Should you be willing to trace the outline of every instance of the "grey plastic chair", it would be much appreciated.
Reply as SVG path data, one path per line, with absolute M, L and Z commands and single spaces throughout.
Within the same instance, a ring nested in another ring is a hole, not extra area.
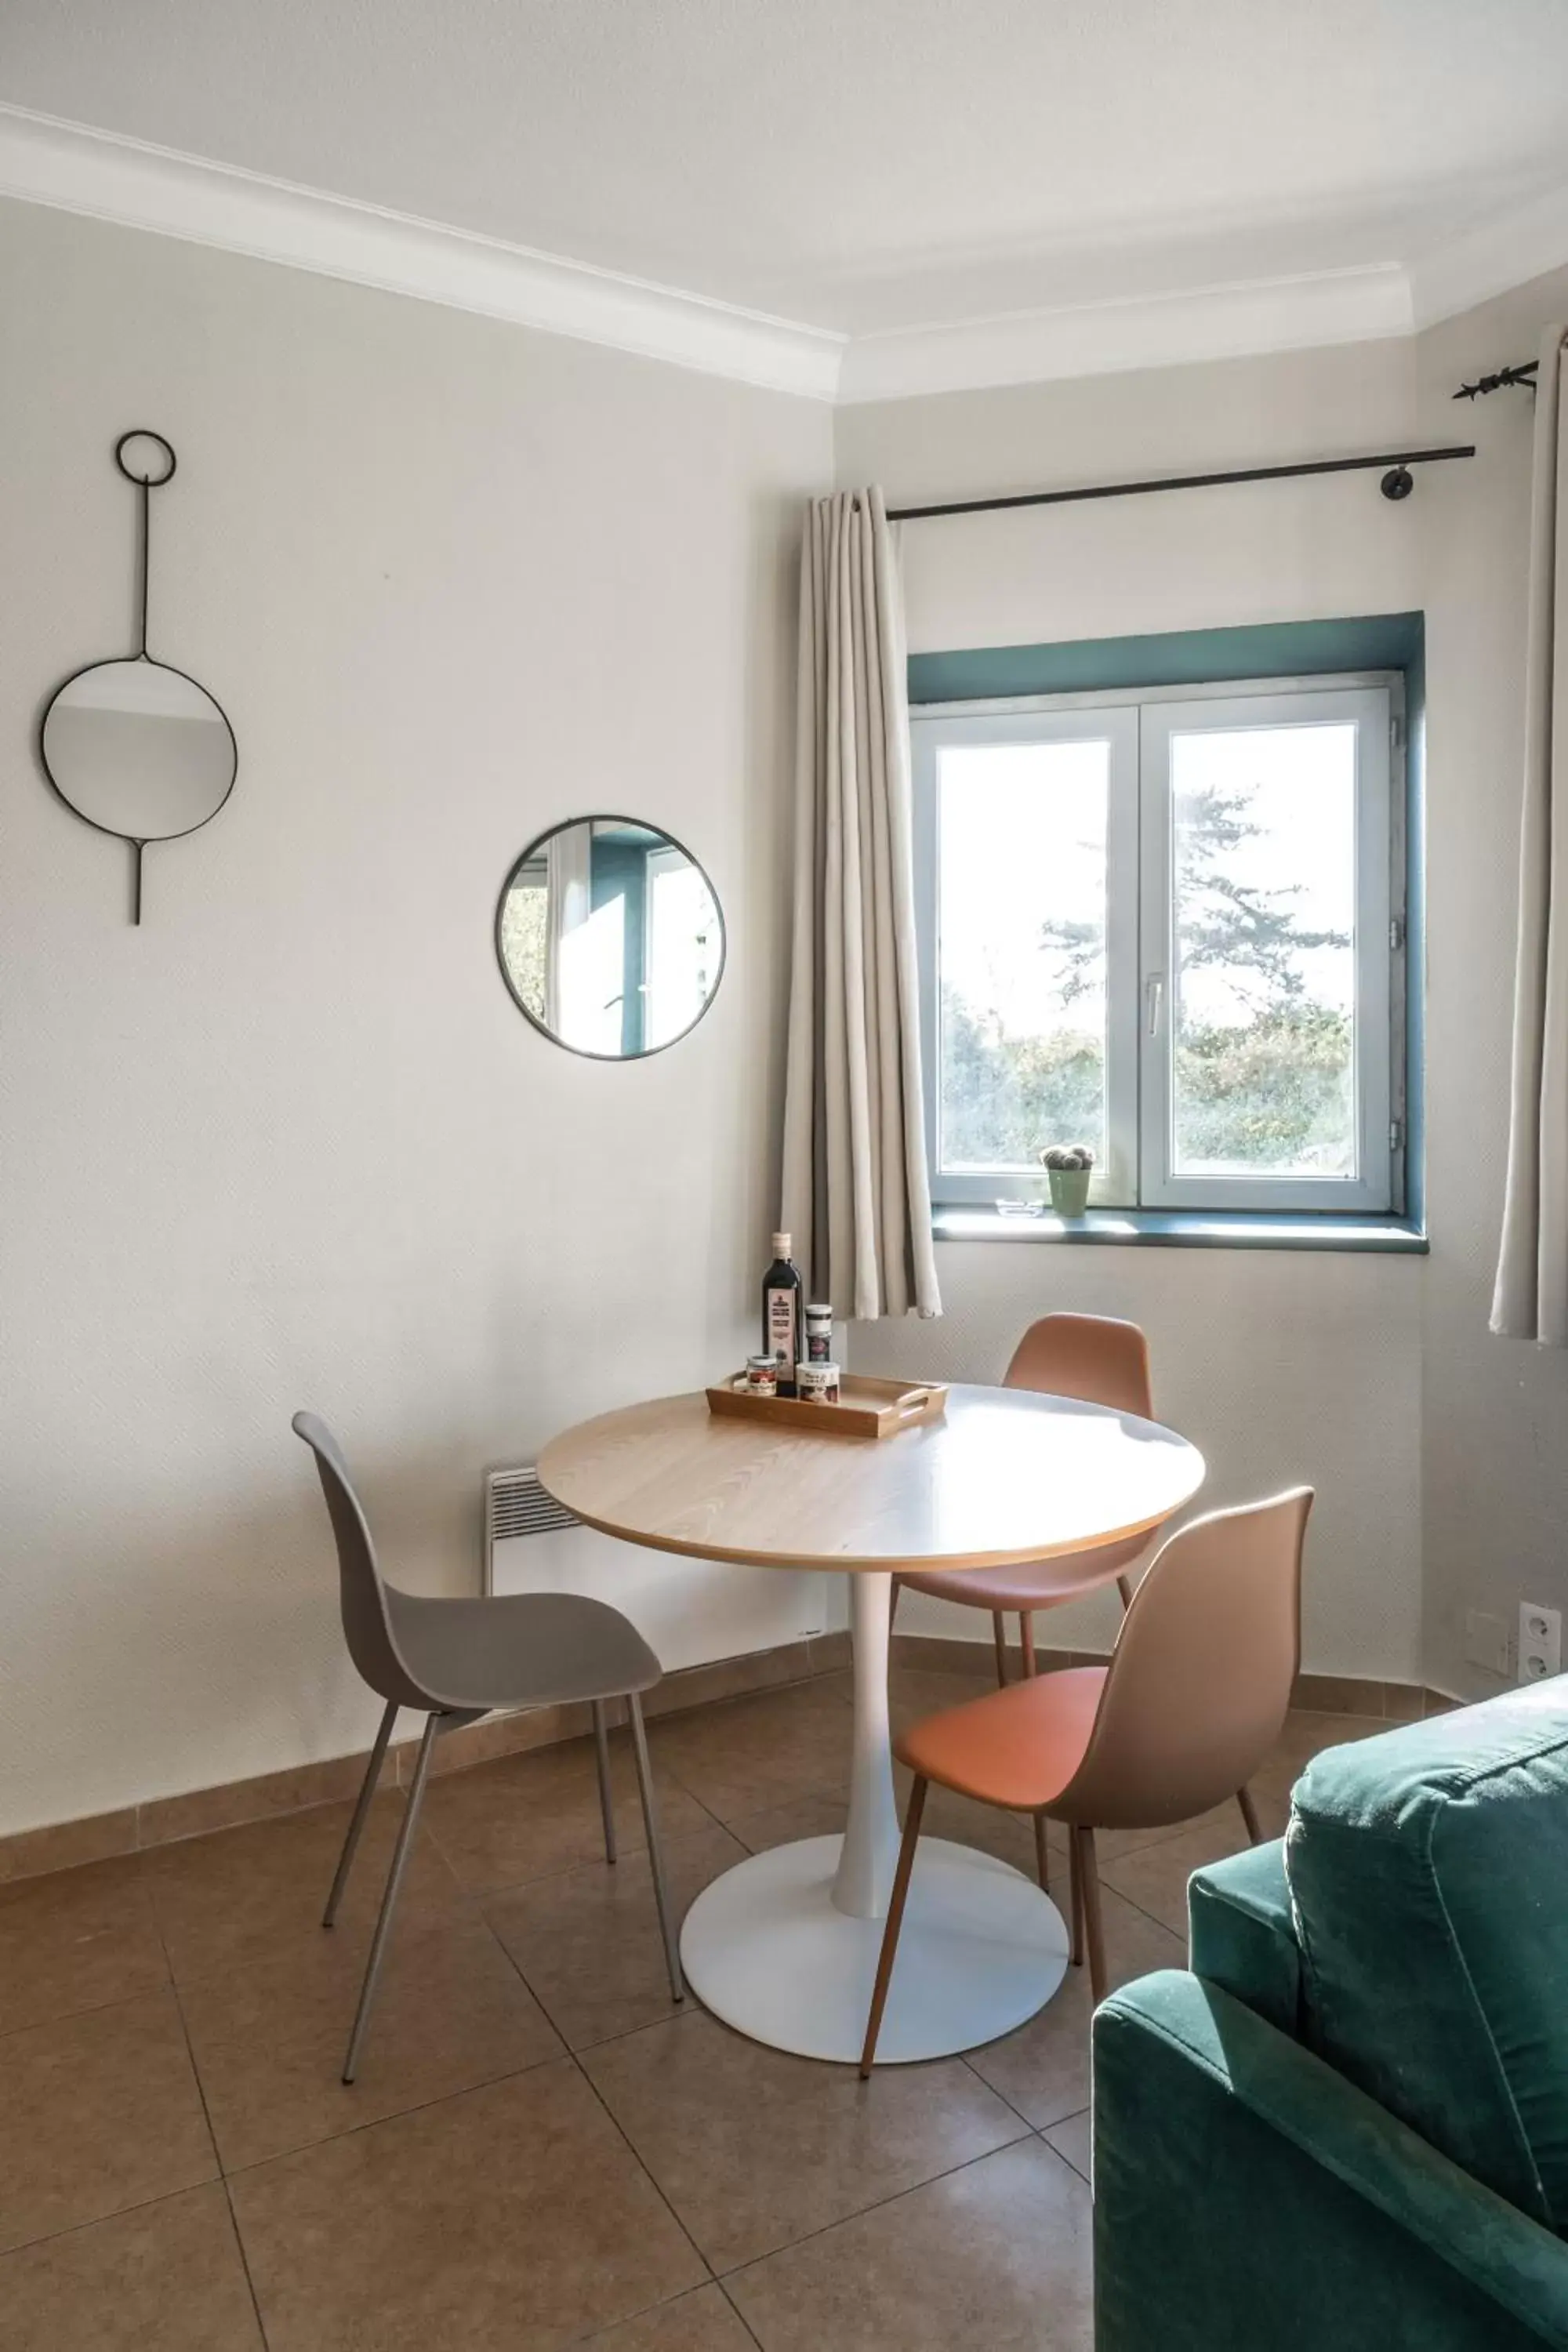
M 640 1696 L 662 1678 L 658 1660 L 627 1619 L 604 1602 L 566 1593 L 440 1600 L 406 1594 L 384 1582 L 367 1521 L 335 1437 L 316 1414 L 300 1411 L 292 1419 L 292 1430 L 313 1450 L 339 1556 L 342 1617 L 347 1645 L 358 1673 L 386 1703 L 322 1918 L 324 1928 L 334 1925 L 399 1707 L 423 1711 L 427 1718 L 375 1927 L 342 2072 L 343 2083 L 353 2084 L 438 1733 L 493 1712 L 588 1701 L 592 1707 L 606 1861 L 616 1859 L 609 1765 L 607 1699 L 624 1697 L 633 1742 L 656 1901 L 673 2000 L 685 1995 L 658 1839 L 655 1802 Z

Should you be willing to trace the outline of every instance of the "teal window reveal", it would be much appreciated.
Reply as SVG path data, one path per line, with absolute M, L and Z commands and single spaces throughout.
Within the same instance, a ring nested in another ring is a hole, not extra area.
M 1409 1004 L 1408 676 L 1418 672 L 1419 615 L 1208 634 L 1210 644 L 1184 638 L 914 658 L 910 688 L 989 679 L 1064 675 L 1064 656 L 1090 655 L 1079 673 L 1114 683 L 916 702 L 911 710 L 926 1113 L 934 1202 L 952 1212 L 1037 1196 L 1043 1148 L 1088 1142 L 1095 1151 L 1092 1210 L 1352 1220 L 1406 1213 L 1413 1202 L 1405 1043 L 1419 1009 Z M 1368 646 L 1405 657 L 1398 667 L 1262 672 L 1264 656 L 1326 656 Z M 1118 664 L 1157 674 L 1154 684 L 1122 684 Z

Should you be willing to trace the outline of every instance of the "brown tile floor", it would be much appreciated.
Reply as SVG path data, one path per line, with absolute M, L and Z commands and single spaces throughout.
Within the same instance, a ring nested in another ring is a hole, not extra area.
M 967 2058 L 882 2072 L 872 2082 L 765 2050 L 668 2000 L 629 1759 L 616 1757 L 620 1864 L 603 1864 L 591 1749 L 584 1742 L 479 1766 L 435 1780 L 359 2084 L 345 2091 L 336 2072 L 400 1799 L 380 1800 L 337 1930 L 316 1925 L 347 1808 L 329 1805 L 0 1889 L 0 2352 L 530 2352 L 588 2343 L 605 2352 L 1003 2352 L 1026 2346 L 1081 2352 L 1089 2345 L 1089 1993 L 1078 1972 L 1037 2020 Z M 735 1699 L 649 1727 L 678 1907 L 746 1851 L 834 1829 L 843 1819 L 847 1685 L 832 1678 Z M 1230 1806 L 1186 1829 L 1103 1842 L 1108 1958 L 1117 1980 L 1182 1961 L 1186 1874 L 1240 1842 Z M 1365 1718 L 1298 1715 L 1256 1786 L 1268 1827 L 1282 1823 L 1290 1781 L 1317 1747 L 1379 1728 Z M 935 1794 L 931 1824 L 1031 1866 L 1029 1826 Z M 972 1695 L 984 1681 L 900 1669 L 892 1696 L 899 1719 Z

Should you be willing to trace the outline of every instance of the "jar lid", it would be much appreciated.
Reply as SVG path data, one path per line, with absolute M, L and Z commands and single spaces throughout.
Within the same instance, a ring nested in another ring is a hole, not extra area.
M 771 1353 L 762 1353 L 750 1356 L 747 1360 L 749 1369 L 757 1370 L 765 1370 L 776 1372 L 777 1365 L 776 1358 Z
M 831 1318 L 833 1311 L 830 1304 L 824 1302 L 816 1304 L 807 1304 L 805 1310 L 807 1316 Z
M 822 1381 L 839 1378 L 840 1369 L 837 1362 L 826 1360 L 815 1360 L 798 1363 L 796 1369 L 797 1377 L 805 1376 L 814 1381 Z

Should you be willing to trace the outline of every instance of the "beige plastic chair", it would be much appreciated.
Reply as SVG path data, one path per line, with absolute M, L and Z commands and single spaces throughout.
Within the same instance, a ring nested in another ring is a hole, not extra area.
M 1153 1419 L 1146 1336 L 1138 1325 L 1122 1319 L 1063 1312 L 1039 1318 L 1025 1332 L 1004 1378 L 1006 1386 L 1073 1398 L 1146 1419 Z M 1031 1612 L 1076 1597 L 1115 1576 L 1125 1608 L 1132 1597 L 1130 1570 L 1152 1551 L 1156 1538 L 1146 1532 L 1122 1542 L 1048 1560 L 997 1569 L 911 1574 L 899 1579 L 894 1596 L 901 1586 L 947 1601 L 988 1609 L 993 1616 L 998 1685 L 1006 1684 L 1005 1617 L 1018 1614 L 1025 1674 L 1037 1672 Z
M 1312 1491 L 1307 1487 L 1189 1523 L 1164 1542 L 1133 1598 L 1109 1666 L 1068 1669 L 1027 1680 L 926 1718 L 895 1740 L 895 1753 L 915 1774 L 859 2071 L 870 2074 L 931 1780 L 984 1802 L 1068 1824 L 1071 1843 L 1072 1961 L 1080 1962 L 1087 1944 L 1092 1997 L 1102 2000 L 1107 1985 L 1094 1833 L 1099 1828 L 1156 1829 L 1199 1816 L 1237 1791 L 1253 1843 L 1260 1832 L 1245 1785 L 1281 1733 L 1299 1665 L 1300 1559 Z

